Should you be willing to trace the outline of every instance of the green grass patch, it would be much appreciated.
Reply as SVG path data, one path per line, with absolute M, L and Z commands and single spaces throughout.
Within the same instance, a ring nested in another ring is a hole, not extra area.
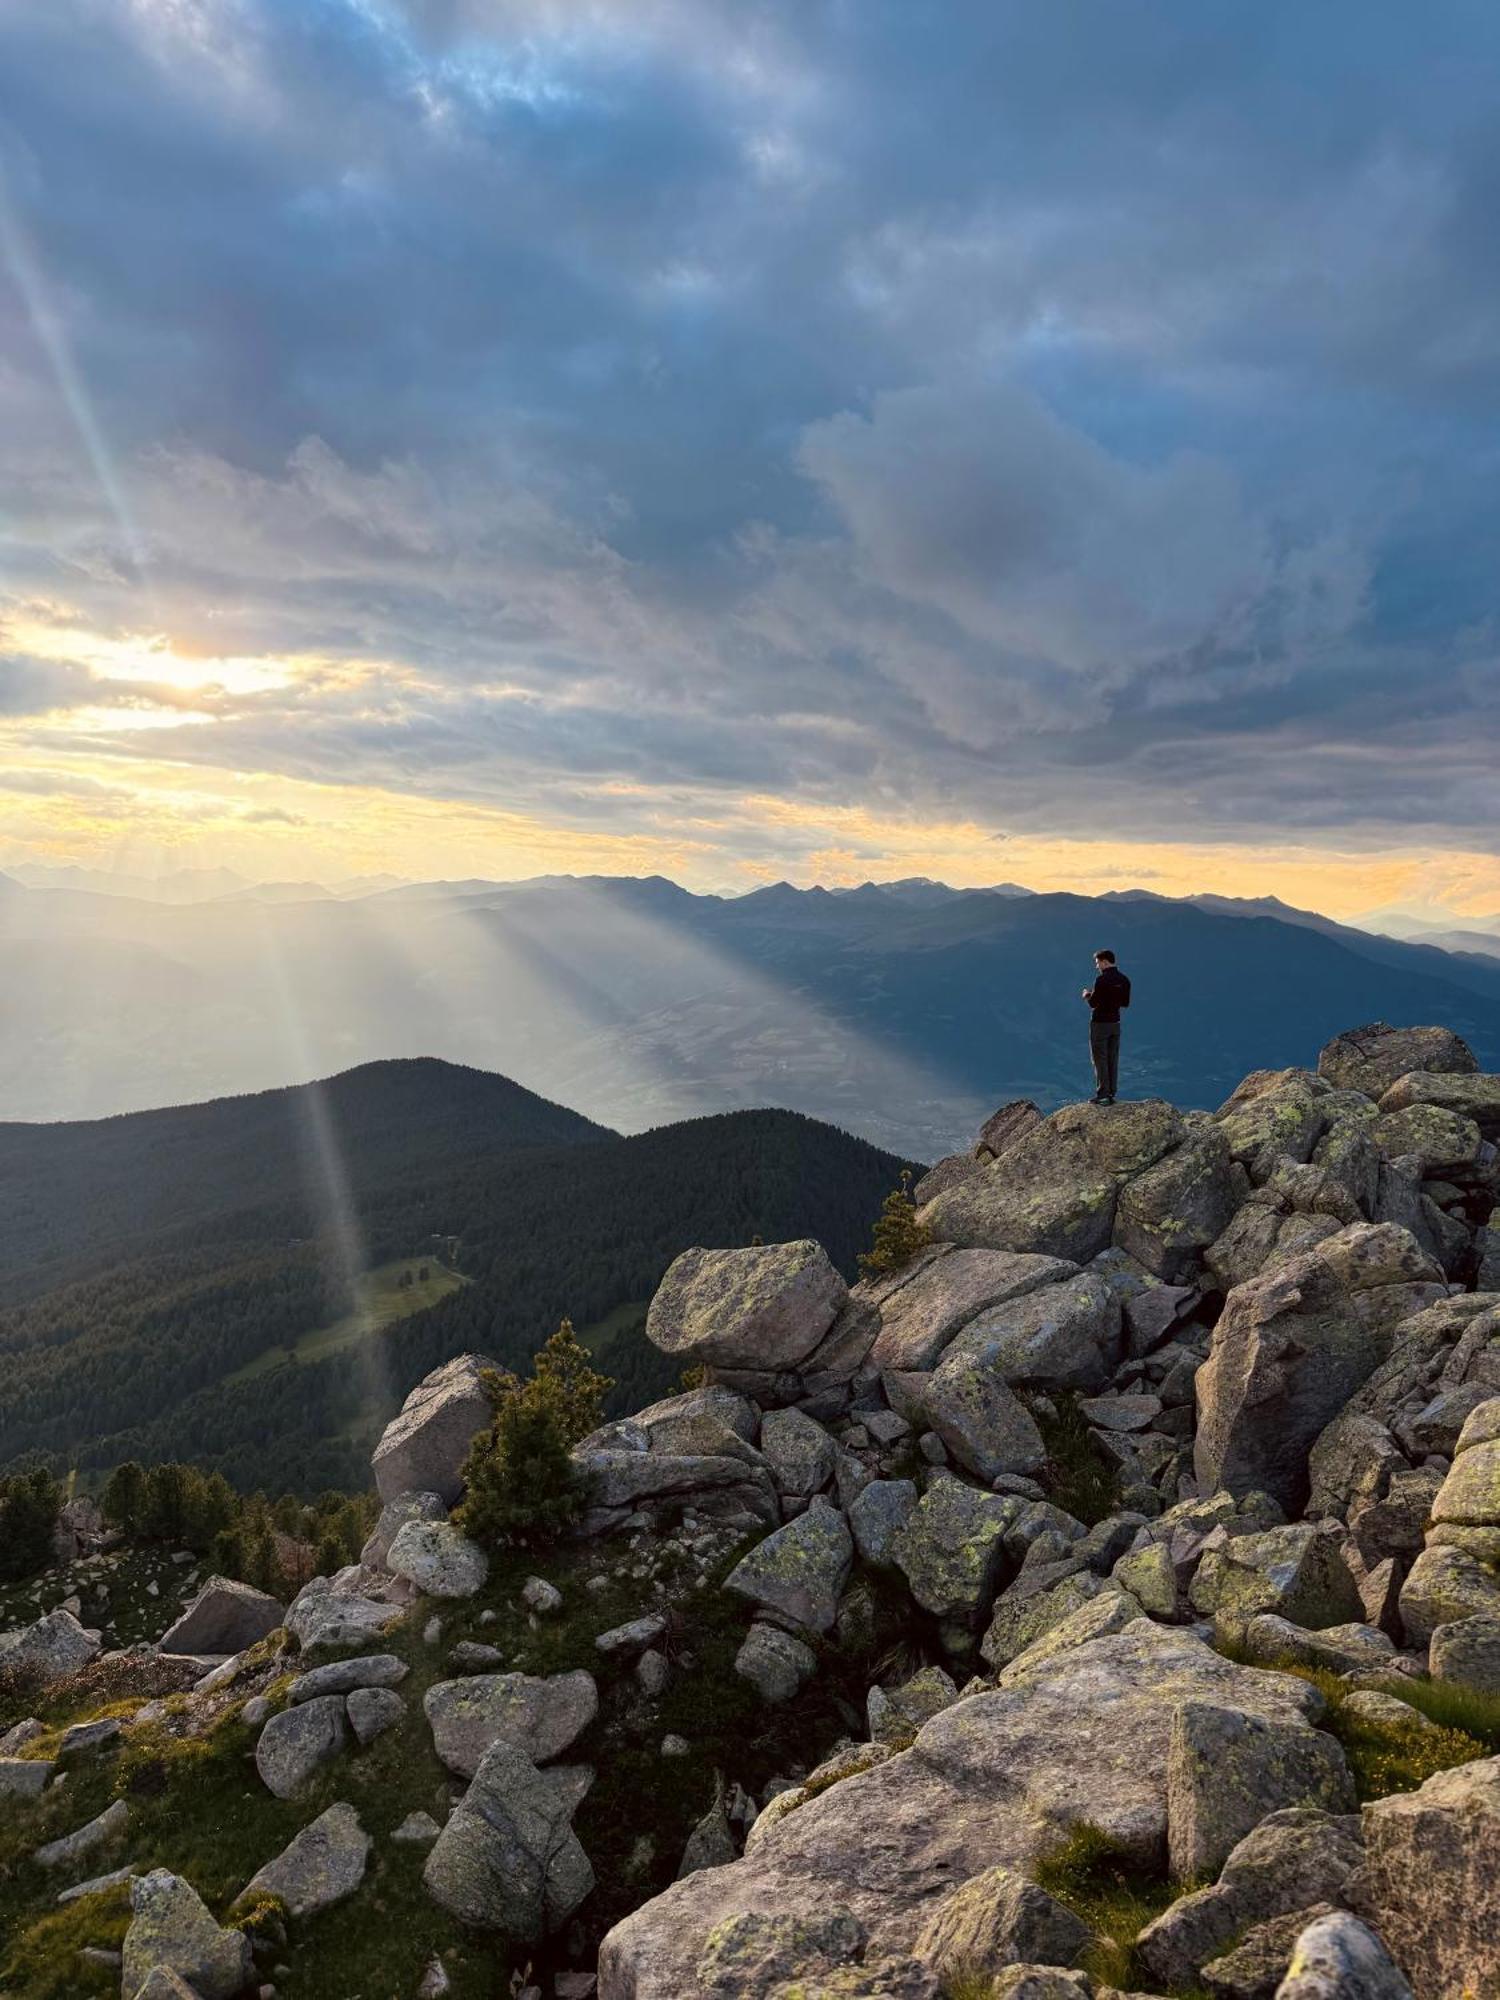
M 309 1363 L 325 1360 L 388 1326 L 430 1307 L 470 1282 L 433 1257 L 402 1258 L 375 1268 L 364 1276 L 364 1295 L 359 1308 L 326 1326 L 309 1331 L 291 1345 L 270 1348 L 222 1380 L 225 1387 L 252 1380 L 290 1362 Z M 418 1275 L 424 1269 L 429 1273 L 425 1280 Z
M 82 2000 L 82 1996 L 118 1994 L 120 1979 L 118 1969 L 89 1963 L 78 1955 L 87 1947 L 119 1951 L 130 1919 L 128 1888 L 122 1886 L 88 1896 L 30 1921 L 12 1937 L 2 1961 L 7 2000 L 12 1993 L 25 2000 Z
M 1500 1737 L 1500 1700 L 1436 1683 L 1393 1679 L 1379 1688 L 1417 1712 L 1409 1725 L 1368 1718 L 1347 1706 L 1353 1690 L 1331 1671 L 1291 1662 L 1274 1662 L 1273 1670 L 1297 1676 L 1318 1688 L 1328 1706 L 1319 1724 L 1336 1738 L 1343 1749 L 1360 1803 L 1415 1790 L 1437 1772 L 1491 1755 Z M 1221 1645 L 1219 1649 L 1234 1657 L 1234 1648 Z
M 1050 1501 L 1090 1527 L 1119 1510 L 1119 1468 L 1102 1452 L 1082 1414 L 1077 1394 L 1065 1393 L 1052 1397 L 1057 1415 L 1036 1417 L 1049 1460 L 1042 1477 Z
M 1097 1941 L 1081 1963 L 1095 1980 L 1125 1989 L 1146 1984 L 1149 1978 L 1137 1960 L 1136 1943 L 1145 1927 L 1195 1884 L 1175 1884 L 1163 1875 L 1146 1869 L 1104 1830 L 1085 1821 L 1075 1826 L 1061 1843 L 1038 1860 L 1034 1872 L 1037 1883 L 1082 1919 L 1094 1931 Z

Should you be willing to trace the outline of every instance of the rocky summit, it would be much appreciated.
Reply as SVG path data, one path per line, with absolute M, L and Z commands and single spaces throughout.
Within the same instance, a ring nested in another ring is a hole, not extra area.
M 493 1412 L 484 1356 L 451 1359 L 414 1389 L 374 1453 L 381 1515 L 357 1562 L 279 1601 L 211 1576 L 151 1646 L 112 1651 L 62 1608 L 7 1636 L 0 1652 L 0 1896 L 5 1994 L 426 2000 L 440 1994 L 610 2000 L 1490 2000 L 1500 1997 L 1500 1225 L 1500 1085 L 1448 1029 L 1369 1024 L 1336 1037 L 1310 1068 L 1255 1072 L 1211 1115 L 1152 1101 L 998 1109 L 969 1151 L 936 1164 L 915 1187 L 904 1252 L 851 1286 L 816 1242 L 695 1247 L 672 1264 L 647 1315 L 647 1336 L 688 1370 L 681 1391 L 575 1439 L 570 1467 L 583 1504 L 564 1531 L 479 1548 L 465 1502 L 465 1458 Z

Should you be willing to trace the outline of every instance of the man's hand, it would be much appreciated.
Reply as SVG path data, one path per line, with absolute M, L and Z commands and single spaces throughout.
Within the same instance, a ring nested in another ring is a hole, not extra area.
M 1093 997 L 1091 989 L 1083 989 L 1081 992 L 1082 999 L 1086 1002 L 1091 1002 Z

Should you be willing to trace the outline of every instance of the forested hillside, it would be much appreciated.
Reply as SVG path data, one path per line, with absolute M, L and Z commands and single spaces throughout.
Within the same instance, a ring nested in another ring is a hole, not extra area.
M 582 1328 L 616 1314 L 601 1360 L 627 1400 L 641 1402 L 668 1378 L 622 1309 L 645 1300 L 680 1249 L 815 1234 L 847 1270 L 902 1163 L 832 1128 L 789 1112 L 726 1113 L 622 1140 L 497 1078 L 435 1062 L 377 1064 L 320 1087 L 73 1127 L 0 1127 L 0 1252 L 8 1276 L 0 1316 L 0 1470 L 35 1460 L 90 1476 L 122 1460 L 188 1459 L 224 1472 L 238 1487 L 310 1491 L 363 1484 L 370 1437 L 412 1384 L 441 1360 L 470 1347 L 519 1364 L 567 1314 Z M 436 1261 L 467 1281 L 432 1307 L 363 1329 L 360 1274 L 403 1259 Z M 322 1358 L 289 1354 L 298 1340 L 339 1321 L 359 1334 Z

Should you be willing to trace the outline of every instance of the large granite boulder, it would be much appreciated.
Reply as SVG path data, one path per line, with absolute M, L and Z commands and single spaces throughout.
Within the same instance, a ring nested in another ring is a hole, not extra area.
M 264 1725 L 256 1745 L 255 1765 L 265 1785 L 277 1798 L 291 1798 L 323 1764 L 348 1749 L 348 1735 L 345 1701 L 341 1695 L 323 1695 L 273 1714 Z
M 1357 1882 L 1356 1908 L 1375 1928 L 1418 1996 L 1440 2000 L 1500 1992 L 1500 1758 L 1494 1757 L 1437 1773 L 1414 1792 L 1389 1796 L 1364 1807 L 1363 1828 L 1368 1860 Z
M 464 1796 L 443 1827 L 423 1866 L 423 1883 L 430 1896 L 465 1923 L 524 1942 L 535 1942 L 561 1926 L 592 1890 L 594 1872 L 572 1828 L 572 1817 L 587 1788 L 589 1772 L 566 1768 L 540 1771 L 512 1745 L 498 1741 L 487 1751 Z
M 1026 1476 L 1038 1471 L 1046 1462 L 1046 1450 L 1034 1419 L 1008 1386 L 999 1356 L 966 1350 L 950 1352 L 930 1378 L 920 1397 L 927 1426 L 941 1438 L 952 1459 L 987 1483 L 1004 1474 Z
M 1270 1813 L 1232 1849 L 1215 1883 L 1180 1897 L 1142 1930 L 1137 1947 L 1142 1964 L 1164 1987 L 1189 1988 L 1197 1985 L 1203 1967 L 1226 1952 L 1252 1927 L 1306 1908 L 1310 1903 L 1343 1903 L 1348 1881 L 1364 1858 L 1358 1817 L 1331 1814 L 1314 1807 L 1294 1807 Z
M 425 1595 L 442 1599 L 465 1599 L 478 1593 L 488 1577 L 489 1561 L 484 1551 L 452 1522 L 411 1518 L 400 1528 L 388 1550 L 386 1567 L 395 1575 L 404 1577 Z
M 546 1764 L 562 1754 L 593 1721 L 598 1711 L 598 1691 L 591 1674 L 580 1670 L 542 1678 L 518 1673 L 472 1675 L 430 1686 L 422 1704 L 432 1730 L 435 1752 L 448 1769 L 464 1777 L 473 1777 L 491 1748 L 501 1742 L 521 1752 L 529 1764 Z
M 1036 1884 L 1009 1867 L 994 1867 L 970 1878 L 937 1904 L 917 1940 L 916 1953 L 947 1982 L 989 1979 L 1006 1967 L 1023 1962 L 1065 1967 L 1074 1964 L 1093 1943 L 1093 1934 L 1081 1919 Z
M 1214 1332 L 1209 1358 L 1196 1375 L 1199 1422 L 1193 1455 L 1200 1490 L 1268 1491 L 1289 1511 L 1299 1511 L 1309 1494 L 1308 1454 L 1320 1434 L 1389 1354 L 1396 1324 L 1447 1295 L 1441 1274 L 1408 1233 L 1391 1225 L 1355 1224 L 1341 1230 L 1315 1249 L 1232 1290 Z
M 423 1379 L 407 1396 L 398 1415 L 388 1424 L 374 1451 L 372 1464 L 377 1490 L 383 1503 L 410 1492 L 432 1492 L 450 1507 L 462 1496 L 462 1466 L 475 1435 L 489 1426 L 494 1412 L 482 1376 L 499 1365 L 481 1355 L 465 1354 L 452 1359 Z
M 1083 1264 L 1110 1244 L 1119 1190 L 1128 1179 L 1147 1170 L 1182 1140 L 1186 1128 L 1180 1114 L 1163 1100 L 1150 1099 L 1107 1106 L 1074 1103 L 1053 1114 L 982 1171 L 946 1189 L 918 1212 L 930 1234 L 963 1246 L 1052 1255 Z
M 909 1281 L 888 1294 L 880 1303 L 880 1330 L 869 1357 L 876 1367 L 901 1371 L 933 1369 L 951 1340 L 980 1313 L 1077 1274 L 1077 1266 L 1063 1258 L 969 1247 L 925 1260 Z
M 1199 1699 L 1296 1725 L 1319 1712 L 1320 1698 L 1305 1682 L 1232 1664 L 1191 1636 L 1139 1620 L 1125 1631 L 1049 1660 L 1008 1688 L 959 1700 L 924 1726 L 910 1749 L 829 1787 L 772 1826 L 744 1859 L 677 1884 L 618 1924 L 602 1942 L 599 1963 L 599 2000 L 670 2000 L 709 1989 L 699 1972 L 711 1940 L 742 1917 L 771 1910 L 789 1922 L 823 1921 L 831 1910 L 845 1913 L 868 1934 L 865 1956 L 908 1957 L 941 1903 L 970 1879 L 1002 1866 L 1024 1874 L 1080 1820 L 1095 1824 L 1145 1863 L 1158 1864 L 1168 1840 L 1167 1772 L 1175 1711 L 1184 1700 Z
M 335 1803 L 302 1829 L 282 1852 L 258 1870 L 241 1894 L 247 1898 L 259 1891 L 275 1896 L 292 1918 L 305 1918 L 351 1896 L 363 1880 L 374 1840 L 362 1829 L 356 1809 L 348 1803 Z
M 821 1246 L 811 1239 L 738 1249 L 690 1248 L 673 1261 L 649 1307 L 646 1330 L 649 1339 L 663 1352 L 689 1365 L 702 1364 L 730 1375 L 761 1376 L 795 1368 L 824 1340 L 847 1297 L 847 1287 Z
M 1318 1058 L 1318 1074 L 1339 1089 L 1355 1090 L 1377 1101 L 1397 1080 L 1411 1071 L 1457 1075 L 1474 1074 L 1480 1068 L 1472 1050 L 1461 1038 L 1446 1028 L 1433 1026 L 1401 1028 L 1380 1021 L 1342 1033 L 1324 1046 Z
M 783 1624 L 820 1635 L 832 1630 L 841 1595 L 853 1561 L 853 1540 L 843 1515 L 829 1503 L 818 1502 L 759 1543 L 744 1556 L 726 1578 L 724 1587 Z
M 1111 1375 L 1120 1357 L 1122 1315 L 1117 1291 L 1107 1276 L 1094 1269 L 979 1312 L 950 1344 L 940 1369 L 953 1367 L 961 1358 L 980 1361 L 1010 1384 L 1049 1390 L 1076 1388 L 1090 1391 L 1101 1388 Z
M 1286 1976 L 1276 1990 L 1276 2000 L 1414 2000 L 1412 1989 L 1379 1940 L 1359 1919 L 1344 1911 L 1329 1911 L 1317 1916 L 1296 1938 Z
M 26 1677 L 42 1685 L 65 1679 L 92 1662 L 101 1652 L 101 1633 L 83 1626 L 69 1610 L 59 1608 L 45 1614 L 30 1626 L 23 1629 L 13 1643 L 0 1647 L 0 1662 L 9 1670 L 19 1669 Z
M 936 1476 L 890 1543 L 891 1558 L 906 1578 L 912 1596 L 921 1607 L 936 1616 L 976 1625 L 989 1611 L 1006 1560 L 1005 1537 L 1024 1505 L 1016 1496 L 984 1493 L 949 1475 Z
M 1440 1627 L 1477 1615 L 1500 1616 L 1500 1578 L 1495 1568 L 1459 1547 L 1431 1543 L 1416 1559 L 1399 1590 L 1399 1614 L 1408 1645 L 1420 1647 L 1426 1644 Z
M 1174 1716 L 1168 1766 L 1168 1856 L 1171 1873 L 1180 1882 L 1215 1876 L 1238 1844 L 1271 1813 L 1296 1806 L 1315 1806 L 1335 1814 L 1352 1812 L 1355 1802 L 1353 1782 L 1338 1742 L 1324 1732 L 1308 1729 L 1300 1718 L 1293 1723 L 1203 1701 L 1182 1702 Z
M 437 1494 L 425 1492 L 400 1493 L 383 1505 L 375 1526 L 360 1552 L 360 1565 L 372 1569 L 384 1569 L 389 1550 L 401 1528 L 410 1520 L 442 1521 L 447 1518 L 448 1508 Z
M 1307 1070 L 1258 1071 L 1246 1077 L 1214 1116 L 1235 1160 L 1241 1163 L 1258 1185 L 1284 1160 L 1307 1162 L 1328 1125 L 1329 1113 L 1325 1103 L 1332 1086 Z
M 1244 1171 L 1233 1158 L 1227 1138 L 1218 1125 L 1204 1114 L 1189 1114 L 1183 1141 L 1144 1173 L 1127 1182 L 1120 1193 L 1112 1240 L 1158 1278 L 1174 1283 L 1194 1273 L 1201 1263 L 1202 1253 L 1222 1235 L 1250 1188 Z
M 279 1600 L 242 1582 L 214 1576 L 209 1578 L 158 1642 L 160 1652 L 194 1654 L 236 1654 L 253 1645 L 281 1624 L 285 1608 Z
M 1400 1111 L 1415 1105 L 1435 1106 L 1475 1123 L 1484 1138 L 1493 1140 L 1500 1136 L 1500 1074 L 1434 1074 L 1418 1071 L 1402 1076 L 1380 1097 L 1378 1109 L 1382 1113 Z
M 831 1435 L 818 1423 L 797 1408 L 769 1410 L 762 1423 L 760 1449 L 778 1486 L 785 1495 L 805 1499 L 829 1485 L 834 1469 L 835 1447 Z
M 233 2000 L 250 1981 L 253 1968 L 250 1940 L 243 1932 L 219 1927 L 195 1890 L 186 1881 L 164 1869 L 155 1869 L 131 1882 L 132 1919 L 123 1942 L 122 1994 L 136 1995 L 156 1968 L 163 1967 L 178 1975 L 201 2000 Z
M 372 1644 L 404 1616 L 402 1605 L 364 1595 L 354 1584 L 359 1572 L 342 1572 L 336 1577 L 320 1576 L 309 1580 L 285 1612 L 285 1626 L 304 1652 Z
M 1190 1590 L 1193 1607 L 1204 1616 L 1241 1621 L 1269 1612 L 1293 1625 L 1315 1629 L 1361 1620 L 1363 1607 L 1355 1578 L 1347 1566 L 1337 1525 L 1302 1521 L 1228 1539 L 1204 1550 Z
M 1424 1179 L 1467 1170 L 1476 1163 L 1482 1142 L 1479 1128 L 1473 1120 L 1433 1103 L 1415 1102 L 1400 1110 L 1380 1112 L 1370 1129 L 1373 1140 L 1388 1158 L 1417 1158 L 1420 1162 Z

